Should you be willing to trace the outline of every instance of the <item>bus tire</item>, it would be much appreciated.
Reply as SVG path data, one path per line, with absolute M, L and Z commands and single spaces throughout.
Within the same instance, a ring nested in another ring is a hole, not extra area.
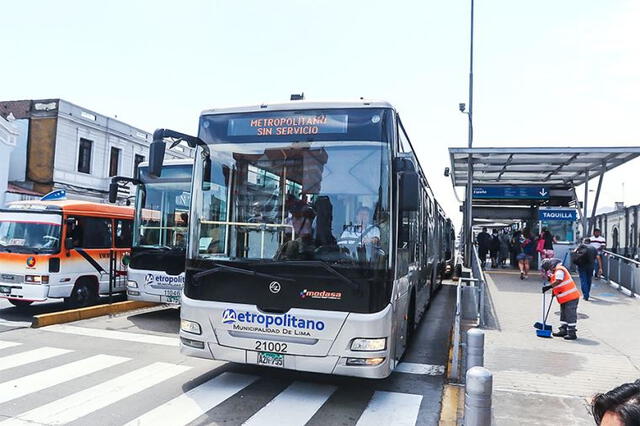
M 72 308 L 80 308 L 88 306 L 96 301 L 97 295 L 94 286 L 87 281 L 83 280 L 76 283 L 70 297 L 65 299 L 65 303 Z
M 20 300 L 12 299 L 8 299 L 11 304 L 18 308 L 24 308 L 32 304 L 34 302 L 30 301 Z

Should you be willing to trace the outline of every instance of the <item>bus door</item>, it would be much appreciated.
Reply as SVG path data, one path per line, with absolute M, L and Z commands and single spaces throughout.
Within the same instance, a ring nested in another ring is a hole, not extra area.
M 102 217 L 76 216 L 68 218 L 67 238 L 72 238 L 73 248 L 70 253 L 69 272 L 76 275 L 76 279 L 81 276 L 95 276 L 99 283 L 99 293 L 108 293 L 109 285 L 110 253 L 113 241 L 112 219 Z

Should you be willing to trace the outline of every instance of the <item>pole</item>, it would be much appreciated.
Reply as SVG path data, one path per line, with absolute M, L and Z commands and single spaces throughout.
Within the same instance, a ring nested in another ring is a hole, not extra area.
M 465 263 L 467 267 L 471 267 L 471 261 L 473 238 L 473 210 L 472 206 L 473 190 L 473 155 L 469 153 L 468 158 L 467 192 L 466 197 L 466 211 L 465 215 L 467 218 L 466 223 L 467 243 L 467 247 L 465 259 Z M 469 97 L 468 124 L 468 148 L 472 149 L 473 141 L 473 53 L 474 29 L 474 0 L 471 0 L 470 33 L 470 57 L 469 80 Z
M 476 366 L 468 370 L 466 374 L 465 399 L 464 420 L 464 426 L 491 426 L 492 388 L 492 373 L 484 367 Z
M 588 168 L 585 172 L 585 186 L 584 199 L 583 214 L 582 221 L 583 233 L 582 237 L 583 239 L 588 237 L 588 201 L 589 179 L 589 171 Z
M 473 367 L 480 366 L 480 367 L 484 366 L 484 332 L 477 328 L 473 328 L 467 331 L 467 350 L 466 369 L 467 371 Z

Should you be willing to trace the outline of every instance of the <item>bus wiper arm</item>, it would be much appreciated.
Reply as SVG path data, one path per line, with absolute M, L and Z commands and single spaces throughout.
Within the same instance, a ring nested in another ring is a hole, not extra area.
M 295 261 L 283 262 L 273 262 L 268 265 L 284 265 L 289 266 L 293 265 L 310 266 L 320 266 L 327 271 L 339 278 L 343 282 L 347 284 L 350 287 L 360 292 L 360 284 L 347 277 L 338 271 L 325 261 L 319 260 L 313 260 L 299 261 Z
M 288 281 L 296 281 L 292 279 L 269 274 L 266 274 L 240 268 L 233 267 L 221 264 L 215 264 L 216 266 L 207 270 L 202 271 L 194 274 L 193 278 L 197 281 L 205 277 L 221 271 L 231 272 L 246 275 L 265 278 L 273 280 Z

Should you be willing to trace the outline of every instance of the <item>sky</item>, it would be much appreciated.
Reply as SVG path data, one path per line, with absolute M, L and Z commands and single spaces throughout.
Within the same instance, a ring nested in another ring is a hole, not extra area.
M 470 0 L 372 1 L 293 1 L 117 1 L 102 2 L 35 0 L 2 4 L 0 100 L 61 98 L 149 131 L 163 126 L 195 135 L 200 111 L 211 108 L 288 100 L 290 94 L 304 92 L 307 100 L 384 99 L 397 108 L 438 200 L 458 223 L 462 220 L 450 180 L 442 175 L 449 164 L 447 147 L 467 145 L 467 117 L 458 111 L 458 102 L 468 102 L 469 36 Z M 640 3 L 636 0 L 541 0 L 535 1 L 475 0 L 474 147 L 513 146 L 640 146 L 639 114 L 640 82 Z M 613 206 L 615 201 L 625 201 L 627 205 L 640 203 L 636 172 L 640 158 L 605 175 L 599 206 Z

